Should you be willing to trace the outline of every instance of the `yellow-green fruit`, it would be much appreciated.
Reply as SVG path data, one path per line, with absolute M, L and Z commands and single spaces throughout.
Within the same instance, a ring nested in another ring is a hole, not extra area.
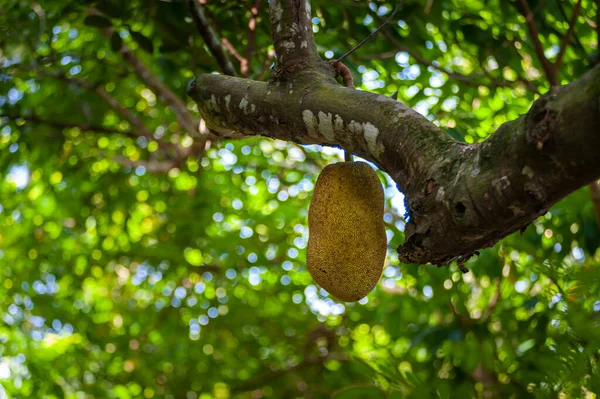
M 308 216 L 309 236 L 307 251 L 307 266 L 315 281 L 322 287 L 338 299 L 349 302 L 363 299 L 374 287 L 380 278 L 385 259 L 387 244 L 385 229 L 383 221 L 384 197 L 382 186 L 376 173 L 368 164 L 361 162 L 343 162 L 329 165 L 324 168 L 317 180 Z

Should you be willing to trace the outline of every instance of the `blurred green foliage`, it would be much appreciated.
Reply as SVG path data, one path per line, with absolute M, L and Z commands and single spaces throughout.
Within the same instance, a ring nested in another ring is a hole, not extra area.
M 202 157 L 191 157 L 164 173 L 151 173 L 138 161 L 156 162 L 159 140 L 189 146 L 193 138 L 179 127 L 173 114 L 115 52 L 124 43 L 196 113 L 194 104 L 184 96 L 187 81 L 198 73 L 218 71 L 217 65 L 197 33 L 184 1 L 3 0 L 0 6 L 0 270 L 0 398 L 249 398 L 554 397 L 593 397 L 600 392 L 600 232 L 587 187 L 567 197 L 520 234 L 512 235 L 468 263 L 471 273 L 461 274 L 455 265 L 442 267 L 399 264 L 394 250 L 403 238 L 403 198 L 384 173 L 389 254 L 382 281 L 367 299 L 355 304 L 339 303 L 314 284 L 305 266 L 307 210 L 316 178 L 322 166 L 340 159 L 340 151 L 257 138 L 213 143 Z M 499 125 L 525 112 L 537 94 L 549 90 L 515 0 L 408 0 L 392 25 L 347 60 L 359 88 L 388 95 L 399 89 L 399 100 L 427 115 L 457 139 L 472 143 L 486 139 Z M 313 0 L 314 30 L 323 58 L 339 57 L 375 29 L 395 5 L 388 1 Z M 584 0 L 559 75 L 563 84 L 577 78 L 596 62 L 598 11 L 593 0 Z M 248 41 L 248 23 L 255 1 L 210 0 L 204 8 L 216 31 L 244 55 Z M 547 57 L 558 54 L 575 0 L 528 0 Z M 261 1 L 250 74 L 253 79 L 266 79 L 272 47 L 269 31 L 267 1 Z M 154 134 L 154 139 L 141 137 L 93 91 L 71 83 L 78 78 L 103 89 L 136 114 Z M 99 30 L 108 26 L 118 32 L 107 39 Z M 89 7 L 97 7 L 105 16 L 89 15 Z M 63 73 L 62 80 L 41 72 Z

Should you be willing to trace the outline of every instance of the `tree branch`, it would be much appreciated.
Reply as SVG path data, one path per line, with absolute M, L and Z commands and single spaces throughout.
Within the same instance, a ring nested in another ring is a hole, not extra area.
M 519 6 L 517 8 L 524 18 L 525 18 L 530 37 L 533 42 L 536 54 L 549 81 L 552 86 L 556 86 L 559 84 L 557 70 L 547 58 L 545 55 L 543 46 L 539 38 L 539 34 L 536 23 L 535 23 L 533 14 L 526 0 L 518 0 Z
M 17 121 L 21 120 L 34 123 L 46 125 L 59 129 L 65 129 L 76 128 L 83 131 L 93 131 L 109 133 L 119 134 L 137 138 L 139 136 L 127 131 L 109 127 L 94 125 L 83 123 L 63 122 L 44 119 L 34 115 L 12 115 L 0 114 L 0 118 L 4 118 Z
M 519 78 L 518 80 L 513 82 L 494 78 L 488 74 L 489 82 L 481 81 L 477 78 L 483 77 L 480 75 L 467 75 L 449 70 L 443 67 L 438 63 L 427 60 L 415 51 L 404 46 L 388 31 L 384 31 L 384 34 L 396 48 L 399 51 L 405 52 L 411 56 L 417 63 L 424 66 L 433 68 L 445 74 L 451 79 L 456 80 L 466 85 L 474 87 L 485 86 L 491 89 L 501 87 L 514 87 L 517 85 L 522 84 L 530 91 L 539 95 L 539 92 L 533 83 L 523 78 Z M 396 53 L 387 53 L 377 56 L 377 58 L 384 57 L 389 58 L 396 55 Z
M 569 22 L 569 26 L 567 31 L 563 37 L 561 41 L 560 51 L 554 63 L 554 68 L 558 69 L 559 68 L 566 50 L 569 45 L 570 40 L 574 32 L 575 25 L 580 14 L 582 4 L 582 0 L 578 0 L 573 10 L 572 16 Z
M 153 92 L 168 106 L 172 109 L 180 126 L 190 134 L 194 136 L 197 132 L 197 126 L 192 115 L 188 110 L 185 104 L 172 90 L 162 83 L 146 65 L 138 58 L 130 47 L 124 43 L 120 50 L 120 54 L 136 73 Z
M 600 79 L 600 65 L 568 86 L 556 87 L 535 102 L 527 114 L 502 126 L 486 142 L 469 145 L 455 141 L 418 113 L 391 98 L 340 86 L 333 78 L 331 67 L 319 59 L 317 54 L 306 54 L 306 48 L 284 44 L 290 29 L 283 26 L 286 20 L 304 26 L 310 18 L 296 2 L 272 0 L 271 5 L 271 21 L 278 51 L 285 53 L 278 67 L 279 74 L 270 84 L 204 73 L 191 85 L 190 92 L 209 128 L 221 138 L 260 135 L 301 143 L 338 146 L 375 163 L 392 177 L 405 195 L 409 220 L 406 226 L 406 240 L 399 250 L 399 261 L 406 263 L 431 263 L 442 265 L 457 260 L 463 262 L 481 248 L 490 246 L 503 237 L 525 226 L 570 192 L 600 177 L 596 148 L 600 148 L 600 85 L 595 83 Z M 290 70 L 295 62 L 303 62 L 302 67 Z M 295 50 L 303 54 L 300 61 Z M 295 21 L 299 10 L 300 23 Z
M 487 307 L 482 315 L 481 320 L 483 322 L 489 319 L 493 312 L 498 302 L 501 298 L 501 287 L 502 279 L 498 278 L 495 281 L 495 290 L 496 290 L 490 299 Z
M 198 0 L 188 0 L 188 7 L 198 31 L 201 35 L 210 51 L 215 58 L 222 72 L 227 75 L 234 76 L 237 74 L 232 64 L 220 43 L 210 23 L 206 17 Z
M 254 54 L 255 50 L 256 42 L 256 28 L 259 11 L 261 0 L 255 0 L 254 6 L 251 9 L 251 14 L 248 25 L 248 42 L 246 54 L 245 61 L 241 66 L 241 73 L 242 77 L 248 77 L 250 69 L 250 63 Z
M 313 73 L 319 69 L 323 73 L 331 75 L 333 68 L 323 61 L 318 54 L 312 28 L 310 0 L 271 0 L 270 5 L 270 19 L 273 41 L 277 57 L 277 63 L 274 78 L 286 80 L 284 75 L 295 72 L 309 70 Z
M 572 36 L 572 40 L 568 43 L 576 48 L 580 51 L 580 55 L 587 57 L 587 53 L 575 31 Z M 567 15 L 562 0 L 556 0 L 557 6 L 561 14 L 565 21 L 569 21 L 570 20 Z M 586 23 L 591 22 L 584 14 L 583 18 Z M 592 29 L 595 29 L 595 23 L 592 27 Z
M 232 392 L 243 392 L 255 389 L 275 380 L 288 373 L 304 369 L 313 366 L 322 364 L 328 361 L 335 360 L 343 362 L 351 360 L 346 354 L 333 353 L 326 356 L 311 356 L 307 357 L 300 363 L 286 368 L 269 371 L 248 382 L 232 387 Z
M 221 41 L 223 45 L 234 58 L 235 58 L 241 63 L 243 63 L 245 59 L 241 55 L 226 38 L 222 38 Z
M 19 69 L 31 70 L 40 76 L 54 78 L 69 83 L 74 84 L 80 87 L 95 93 L 111 108 L 119 115 L 131 125 L 136 136 L 143 136 L 158 143 L 159 147 L 164 151 L 173 150 L 178 154 L 180 147 L 174 145 L 155 138 L 152 133 L 140 119 L 128 109 L 122 106 L 118 100 L 111 95 L 100 85 L 94 85 L 84 79 L 75 77 L 69 77 L 65 74 L 61 72 L 52 72 L 41 69 L 37 67 L 25 67 L 19 66 Z
M 164 84 L 160 80 L 136 55 L 132 49 L 126 44 L 122 43 L 119 52 L 124 60 L 128 63 L 137 75 L 161 100 L 164 103 L 170 107 L 175 115 L 179 125 L 191 135 L 197 134 L 197 126 L 192 115 L 187 109 L 186 104 L 170 89 Z M 110 38 L 115 31 L 112 27 L 99 29 L 106 38 Z M 105 15 L 100 11 L 93 7 L 88 9 L 89 14 L 94 15 Z

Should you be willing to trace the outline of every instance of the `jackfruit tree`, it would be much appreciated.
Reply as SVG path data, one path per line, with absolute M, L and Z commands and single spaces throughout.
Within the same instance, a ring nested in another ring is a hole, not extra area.
M 2 0 L 0 8 L 0 397 L 88 398 L 435 397 L 595 397 L 600 391 L 600 200 L 598 151 L 600 147 L 600 14 L 597 0 L 169 0 L 37 0 Z M 334 62 L 382 25 L 402 2 L 400 9 L 376 36 L 336 67 Z M 360 280 L 344 279 L 339 260 L 357 269 Z M 372 275 L 359 268 L 364 259 L 376 259 Z M 357 163 L 338 164 L 344 152 L 355 155 Z M 350 211 L 361 226 L 345 224 Z M 344 244 L 349 241 L 359 244 L 350 255 Z

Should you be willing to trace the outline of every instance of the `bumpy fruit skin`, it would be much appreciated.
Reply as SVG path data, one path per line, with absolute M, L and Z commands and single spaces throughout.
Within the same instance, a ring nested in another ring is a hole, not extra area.
M 307 251 L 307 266 L 315 281 L 331 294 L 340 300 L 349 302 L 358 301 L 367 295 L 377 283 L 381 275 L 386 255 L 387 243 L 383 220 L 384 204 L 384 196 L 382 186 L 376 173 L 368 164 L 361 162 L 343 162 L 326 166 L 317 180 L 308 214 L 309 236 Z

